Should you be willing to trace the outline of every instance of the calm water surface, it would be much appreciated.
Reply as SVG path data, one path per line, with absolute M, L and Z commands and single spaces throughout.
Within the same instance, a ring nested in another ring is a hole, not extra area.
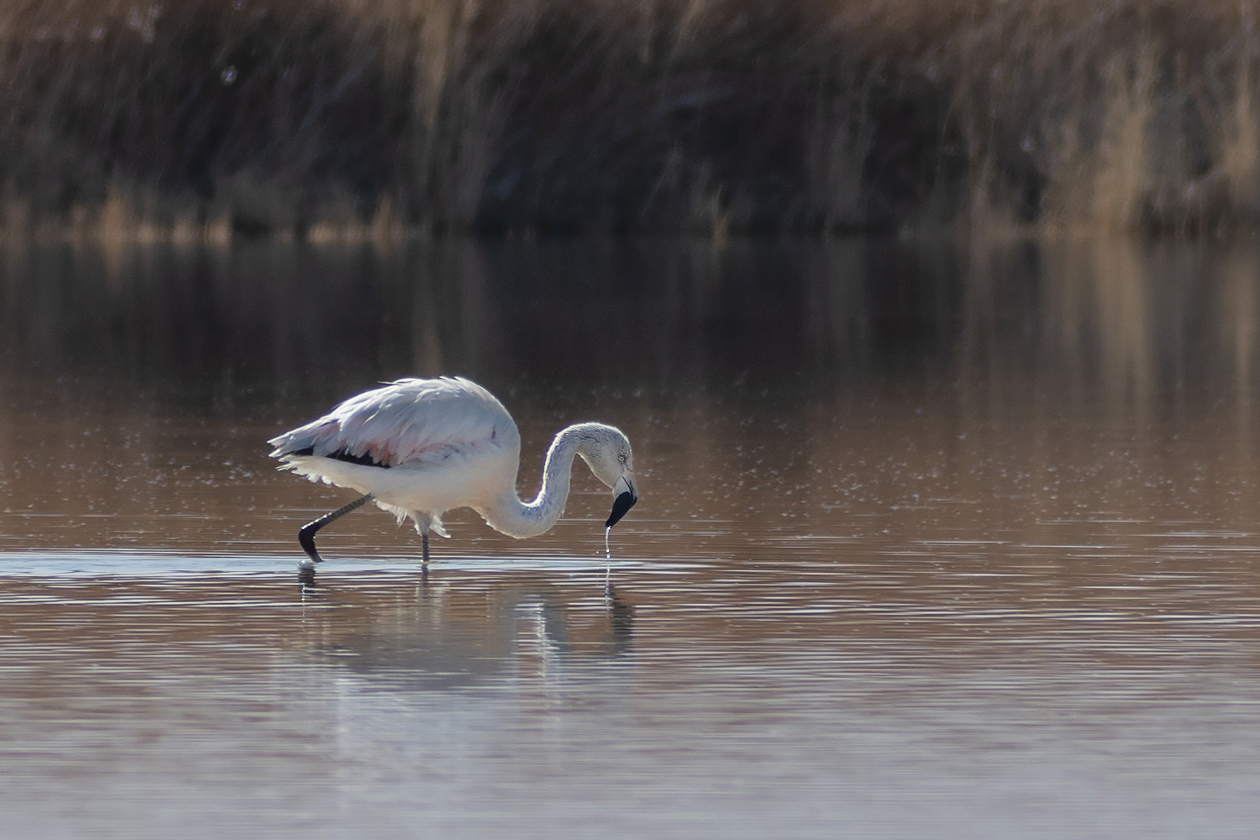
M 727 244 L 419 245 L 394 251 L 247 245 L 224 251 L 39 249 L 2 255 L 0 286 L 0 835 L 18 837 L 534 837 L 1247 838 L 1260 822 L 1260 552 L 1256 385 L 1260 339 L 1260 251 L 1080 244 L 852 242 L 825 246 Z M 581 469 L 565 519 L 546 537 L 519 543 L 496 535 L 468 511 L 451 514 L 427 579 L 416 566 L 417 538 L 379 511 L 358 512 L 324 531 L 320 590 L 303 595 L 295 584 L 296 527 L 349 497 L 274 471 L 264 441 L 381 378 L 462 372 L 493 388 L 518 418 L 524 438 L 523 492 L 533 493 L 548 437 L 564 423 L 595 418 L 621 425 L 634 441 L 642 501 L 614 531 L 611 566 L 602 557 L 609 494 Z

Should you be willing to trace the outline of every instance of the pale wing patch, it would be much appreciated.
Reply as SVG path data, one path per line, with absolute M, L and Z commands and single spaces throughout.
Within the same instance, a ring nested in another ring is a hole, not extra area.
M 291 450 L 309 448 L 314 456 L 346 455 L 355 458 L 367 458 L 379 465 L 417 467 L 488 451 L 519 452 L 519 438 L 505 409 L 485 390 L 463 380 L 404 380 L 352 397 L 318 420 L 277 439 L 280 447 Z

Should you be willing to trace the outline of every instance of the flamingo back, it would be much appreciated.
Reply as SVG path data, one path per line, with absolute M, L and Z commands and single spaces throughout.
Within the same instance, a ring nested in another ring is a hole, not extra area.
M 310 456 L 333 458 L 370 466 L 423 468 L 457 458 L 508 455 L 514 463 L 519 461 L 520 437 L 514 422 L 502 404 L 484 388 L 457 376 L 437 379 L 402 379 L 349 398 L 322 417 L 270 440 L 272 457 L 283 458 Z

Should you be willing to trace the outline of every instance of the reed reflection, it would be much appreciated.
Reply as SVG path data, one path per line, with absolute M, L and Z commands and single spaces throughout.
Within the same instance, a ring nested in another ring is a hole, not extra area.
M 61 246 L 6 251 L 0 263 L 0 355 L 8 376 L 104 375 L 153 386 L 172 383 L 222 399 L 243 388 L 336 396 L 382 378 L 457 371 L 500 382 L 619 383 L 679 394 L 703 388 L 783 388 L 807 376 L 810 388 L 832 388 L 927 370 L 952 371 L 962 380 L 1002 388 L 1021 379 L 1050 377 L 1075 402 L 1101 396 L 1117 410 L 1144 410 L 1167 389 L 1204 382 L 1243 398 L 1254 386 L 1257 252 L 1115 241 L 991 240 L 960 247 L 952 240 L 845 240 L 822 243 L 610 240 L 540 243 L 446 239 L 391 247 L 246 244 L 217 249 L 155 245 L 98 249 Z

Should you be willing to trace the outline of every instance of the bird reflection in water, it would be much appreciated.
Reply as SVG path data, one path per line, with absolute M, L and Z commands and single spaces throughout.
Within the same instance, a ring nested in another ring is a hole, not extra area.
M 406 594 L 393 584 L 325 589 L 319 597 L 307 599 L 305 646 L 309 654 L 340 665 L 382 687 L 416 690 L 446 690 L 471 685 L 500 676 L 522 673 L 522 662 L 535 661 L 537 670 L 547 671 L 558 665 L 614 659 L 632 651 L 635 607 L 612 586 L 598 600 L 578 594 L 576 598 L 560 586 L 539 580 L 495 580 L 491 586 L 474 577 L 430 586 L 425 580 Z

